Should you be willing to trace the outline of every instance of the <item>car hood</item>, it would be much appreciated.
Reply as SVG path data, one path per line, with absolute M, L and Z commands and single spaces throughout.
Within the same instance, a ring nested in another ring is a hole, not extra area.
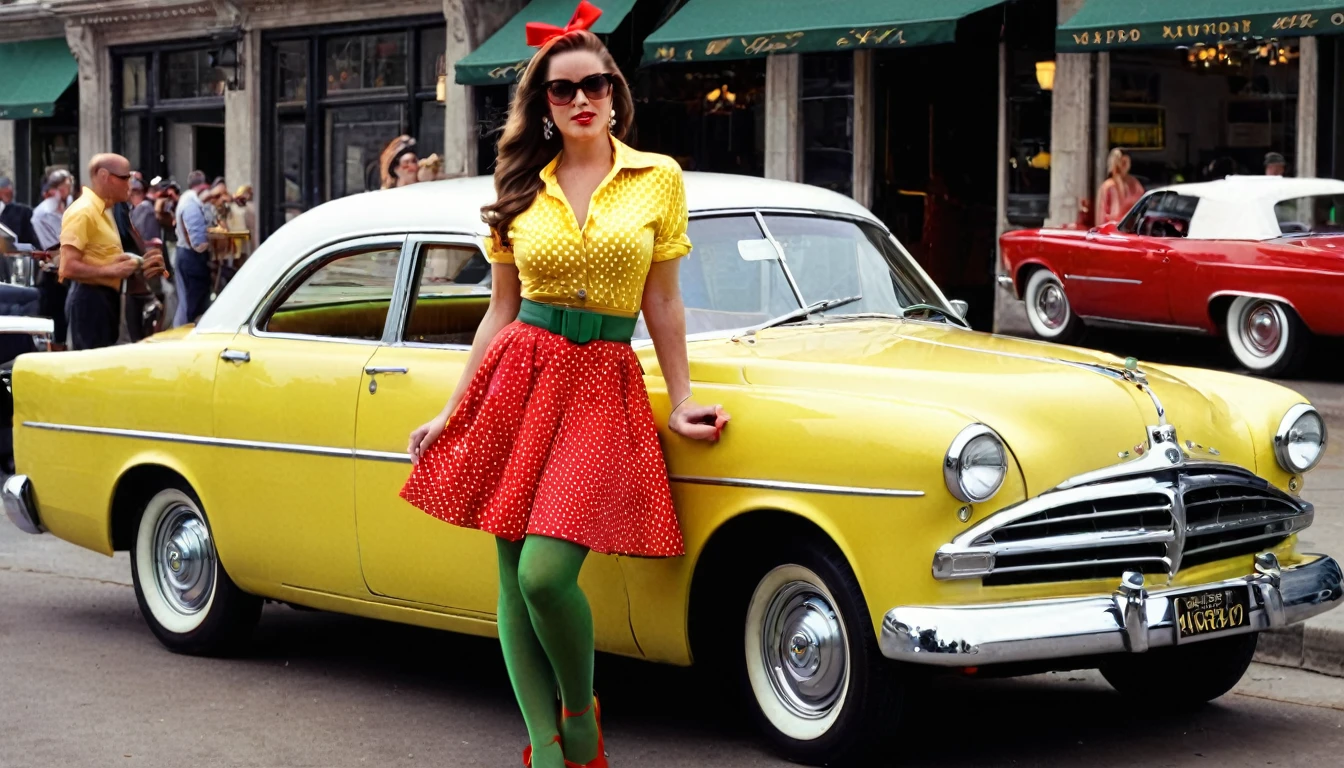
M 990 426 L 1003 437 L 1022 468 L 1029 493 L 1035 495 L 1079 474 L 1119 463 L 1145 448 L 1146 427 L 1160 423 L 1155 403 L 1137 386 L 1095 367 L 1123 370 L 1124 359 L 1092 351 L 975 332 L 941 324 L 890 320 L 864 320 L 770 329 L 744 340 L 698 344 L 692 347 L 693 374 L 714 370 L 755 386 L 800 388 L 883 396 L 919 407 L 940 408 Z M 1231 462 L 1255 471 L 1256 456 L 1247 424 L 1237 409 L 1217 396 L 1205 394 L 1159 367 L 1139 364 L 1191 459 Z

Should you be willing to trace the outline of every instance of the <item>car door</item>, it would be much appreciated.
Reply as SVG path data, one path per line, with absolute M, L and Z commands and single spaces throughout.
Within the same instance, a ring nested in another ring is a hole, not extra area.
M 449 524 L 424 513 L 398 496 L 411 468 L 406 452 L 409 433 L 442 410 L 462 374 L 476 330 L 489 304 L 491 272 L 476 238 L 437 235 L 410 237 L 406 253 L 414 258 L 402 275 L 403 288 L 394 319 L 395 336 L 368 360 L 359 390 L 355 477 L 356 513 L 360 561 L 369 590 L 381 596 L 493 620 L 497 606 L 498 572 L 495 538 L 490 534 Z M 592 604 L 599 649 L 638 654 L 631 634 L 624 581 L 616 557 L 590 555 L 579 579 Z
M 354 525 L 354 461 L 355 411 L 365 368 L 385 333 L 404 235 L 357 239 L 320 250 L 302 262 L 275 287 L 247 327 L 240 331 L 219 356 L 213 400 L 214 435 L 226 443 L 218 457 L 233 478 L 223 491 L 222 507 L 231 513 L 240 546 L 227 556 L 246 559 L 249 572 L 263 574 L 272 583 L 344 595 L 366 595 L 359 568 Z
M 1148 234 L 1152 218 L 1159 215 L 1167 198 L 1175 193 L 1159 191 L 1144 196 L 1118 225 L 1098 227 L 1089 232 L 1084 245 L 1073 254 L 1064 278 L 1065 289 L 1074 310 L 1079 316 L 1145 323 L 1169 323 L 1171 318 L 1166 280 L 1169 269 L 1169 252 L 1162 238 Z

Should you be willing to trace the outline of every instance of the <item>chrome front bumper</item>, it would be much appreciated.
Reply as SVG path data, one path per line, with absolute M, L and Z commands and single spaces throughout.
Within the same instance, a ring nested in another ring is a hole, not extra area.
M 1263 553 L 1254 557 L 1256 575 L 1203 585 L 1151 591 L 1144 588 L 1142 574 L 1126 572 L 1117 591 L 1108 596 L 1055 599 L 988 605 L 933 607 L 905 606 L 892 609 L 884 617 L 879 643 L 883 654 L 890 659 L 933 666 L 965 667 L 1139 651 L 1177 644 L 1175 597 L 1221 587 L 1250 586 L 1249 618 L 1245 626 L 1182 640 L 1182 644 L 1291 625 L 1332 608 L 1344 597 L 1344 584 L 1339 563 L 1327 556 L 1302 565 L 1282 569 L 1273 553 Z
M 32 534 L 40 534 L 45 530 L 40 523 L 36 506 L 33 501 L 32 484 L 25 475 L 14 475 L 6 479 L 0 494 L 6 515 L 22 531 Z

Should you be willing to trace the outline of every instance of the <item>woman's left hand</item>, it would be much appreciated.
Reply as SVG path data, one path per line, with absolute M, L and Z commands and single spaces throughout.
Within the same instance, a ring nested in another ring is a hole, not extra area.
M 731 417 L 718 405 L 702 406 L 689 399 L 673 412 L 669 421 L 669 429 L 687 438 L 717 442 L 723 429 Z

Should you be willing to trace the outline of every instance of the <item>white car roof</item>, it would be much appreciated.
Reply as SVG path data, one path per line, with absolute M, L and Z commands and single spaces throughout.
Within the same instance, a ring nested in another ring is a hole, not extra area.
M 1333 179 L 1266 176 L 1230 176 L 1216 181 L 1170 185 L 1152 191 L 1172 191 L 1201 199 L 1191 220 L 1187 239 L 1268 240 L 1282 235 L 1274 209 L 1275 204 L 1290 199 L 1320 195 L 1344 194 L 1344 181 Z
M 489 232 L 480 217 L 480 208 L 495 198 L 493 177 L 484 176 L 415 184 L 408 187 L 353 195 L 319 205 L 278 229 L 256 251 L 198 323 L 196 331 L 210 333 L 235 333 L 245 324 L 262 296 L 299 261 L 321 247 L 361 236 L 395 233 L 445 233 L 486 237 Z M 849 197 L 816 186 L 737 175 L 689 172 L 684 174 L 688 205 L 691 213 L 735 209 L 781 209 L 811 211 L 859 217 L 883 226 L 872 213 Z

